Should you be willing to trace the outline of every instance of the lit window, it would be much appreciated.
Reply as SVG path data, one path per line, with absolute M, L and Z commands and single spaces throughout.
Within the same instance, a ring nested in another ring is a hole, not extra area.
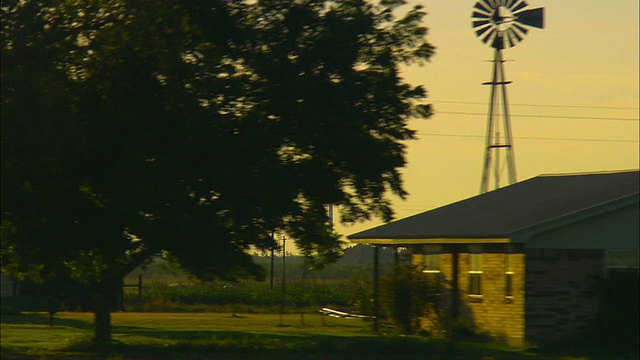
M 469 268 L 468 272 L 469 282 L 468 294 L 475 297 L 482 296 L 481 288 L 482 274 L 483 274 L 482 267 L 482 258 L 480 253 L 470 253 L 469 256 Z
M 606 251 L 605 256 L 605 265 L 606 271 L 605 275 L 608 276 L 613 273 L 624 272 L 637 272 L 640 268 L 640 254 L 637 250 L 635 251 Z
M 423 271 L 425 273 L 440 273 L 440 253 L 436 252 L 428 252 L 424 254 Z
M 513 279 L 514 273 L 512 265 L 512 254 L 508 253 L 505 256 L 505 297 L 509 298 L 513 298 Z

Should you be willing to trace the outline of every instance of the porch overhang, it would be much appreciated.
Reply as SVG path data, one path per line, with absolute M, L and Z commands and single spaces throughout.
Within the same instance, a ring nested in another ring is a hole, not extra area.
M 371 245 L 394 246 L 413 245 L 436 244 L 503 244 L 512 243 L 511 238 L 497 237 L 492 238 L 435 238 L 413 239 L 349 239 L 349 242 L 355 244 L 367 244 Z

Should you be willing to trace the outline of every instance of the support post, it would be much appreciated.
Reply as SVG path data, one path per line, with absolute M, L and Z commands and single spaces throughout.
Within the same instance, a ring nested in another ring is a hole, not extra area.
M 137 298 L 139 308 L 142 310 L 143 304 L 143 295 L 142 291 L 143 279 L 143 275 L 140 273 L 138 277 L 138 300 Z
M 452 280 L 451 303 L 451 321 L 455 321 L 459 316 L 459 251 L 458 247 L 454 245 L 452 252 Z
M 373 290 L 374 312 L 373 331 L 377 333 L 379 326 L 379 289 L 378 285 L 379 279 L 379 250 L 377 245 L 373 246 L 374 253 L 373 266 L 374 264 L 373 273 Z

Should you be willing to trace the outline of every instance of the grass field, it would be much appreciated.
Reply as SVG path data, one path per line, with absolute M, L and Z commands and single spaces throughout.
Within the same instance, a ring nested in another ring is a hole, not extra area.
M 236 316 L 230 314 L 206 313 L 114 313 L 112 317 L 114 346 L 108 349 L 94 349 L 90 343 L 92 315 L 88 313 L 57 313 L 54 326 L 50 328 L 48 314 L 38 313 L 2 317 L 1 354 L 2 359 L 186 359 L 436 359 L 565 359 L 637 359 L 637 354 L 586 354 L 580 351 L 568 351 L 516 350 L 495 345 L 472 343 L 455 343 L 448 340 L 388 334 L 372 335 L 371 324 L 358 319 L 343 319 L 323 317 L 318 314 L 284 314 L 243 314 Z

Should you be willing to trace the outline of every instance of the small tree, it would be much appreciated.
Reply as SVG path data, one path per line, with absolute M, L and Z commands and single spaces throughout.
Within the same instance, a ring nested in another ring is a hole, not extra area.
M 413 333 L 420 328 L 420 318 L 425 315 L 429 305 L 435 305 L 436 297 L 434 289 L 434 284 L 430 283 L 428 278 L 418 271 L 414 265 L 395 265 L 389 275 L 381 278 L 381 298 L 382 304 L 391 319 L 400 329 L 405 334 L 409 334 Z

